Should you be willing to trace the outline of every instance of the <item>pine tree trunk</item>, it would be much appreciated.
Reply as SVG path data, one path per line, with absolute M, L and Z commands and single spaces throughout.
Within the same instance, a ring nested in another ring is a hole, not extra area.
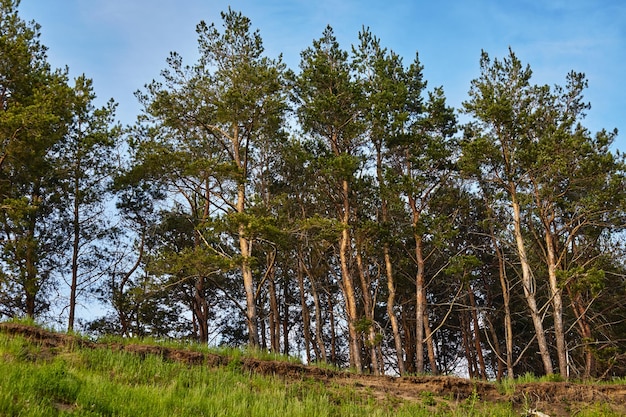
M 289 297 L 290 293 L 289 284 L 288 280 L 284 279 L 282 283 L 283 285 L 283 312 L 282 316 L 283 342 L 283 354 L 288 357 L 290 353 L 289 332 L 290 327 L 289 316 L 289 305 L 291 305 L 292 301 Z
M 385 267 L 385 274 L 387 281 L 388 296 L 387 301 L 387 314 L 391 324 L 394 341 L 398 371 L 401 376 L 405 374 L 404 354 L 402 346 L 402 340 L 395 311 L 395 305 L 396 289 L 390 252 L 390 247 L 388 242 L 384 240 L 383 247 L 383 251 Z M 381 142 L 375 143 L 376 153 L 377 178 L 380 190 L 381 206 L 380 223 L 385 227 L 389 220 L 388 203 L 384 190 L 386 189 L 383 173 L 383 168 L 381 146 Z
M 342 189 L 343 211 L 341 221 L 343 227 L 339 243 L 339 250 L 342 278 L 342 283 L 341 287 L 343 291 L 345 300 L 345 306 L 348 323 L 350 352 L 350 361 L 357 373 L 361 373 L 363 368 L 362 365 L 360 344 L 358 334 L 355 327 L 358 319 L 358 314 L 356 294 L 353 280 L 349 265 L 350 252 L 351 248 L 351 239 L 349 227 L 350 212 L 349 191 L 349 183 L 345 178 L 342 182 Z
M 245 229 L 244 225 L 239 225 L 239 241 L 242 258 L 241 268 L 246 296 L 246 308 L 249 339 L 249 343 L 251 347 L 259 347 L 259 340 L 258 321 L 256 304 L 254 283 L 251 269 L 249 264 L 251 252 L 250 247 L 251 247 L 250 243 L 245 237 Z
M 388 243 L 384 243 L 383 249 L 385 264 L 385 269 L 387 280 L 388 295 L 387 302 L 387 312 L 392 328 L 396 353 L 396 357 L 399 375 L 404 375 L 406 372 L 404 362 L 404 354 L 402 346 L 402 341 L 397 318 L 394 312 L 396 291 L 393 273 L 393 268 L 389 251 L 389 247 Z
M 427 352 L 429 360 L 430 370 L 433 375 L 438 375 L 438 371 L 436 357 L 434 347 L 434 336 L 431 330 L 429 318 L 427 309 L 425 309 L 423 321 L 424 323 L 424 327 L 425 343 L 427 348 Z M 425 292 L 423 294 L 424 299 L 423 302 L 424 306 L 427 306 L 427 302 Z
M 255 286 L 252 271 L 250 265 L 252 253 L 252 242 L 247 239 L 246 234 L 246 226 L 243 222 L 238 225 L 238 236 L 241 259 L 241 269 L 246 299 L 246 313 L 249 341 L 249 345 L 254 348 L 259 347 L 259 336 Z M 231 140 L 232 144 L 233 160 L 242 178 L 247 179 L 247 148 L 245 145 L 241 150 L 242 140 L 239 124 L 233 123 L 233 132 Z M 237 197 L 235 205 L 236 212 L 239 214 L 245 214 L 246 206 L 246 195 L 245 182 L 240 180 L 237 186 Z
M 432 337 L 424 336 L 426 326 L 428 326 L 427 309 L 427 301 L 425 285 L 425 263 L 423 253 L 423 244 L 422 237 L 418 231 L 421 213 L 421 208 L 418 208 L 416 199 L 409 192 L 408 201 L 412 215 L 412 222 L 413 234 L 415 241 L 415 260 L 417 265 L 415 295 L 416 305 L 416 323 L 415 327 L 416 361 L 416 369 L 417 373 L 424 373 L 424 346 L 425 342 L 432 343 Z M 434 369 L 431 371 L 436 372 L 436 363 L 434 355 L 434 347 L 429 346 L 429 360 Z M 410 176 L 410 167 L 407 161 L 407 172 Z
M 80 216 L 78 199 L 79 187 L 77 178 L 74 183 L 74 191 L 73 224 L 73 240 L 72 247 L 71 270 L 71 279 L 70 290 L 69 307 L 68 332 L 72 332 L 74 328 L 76 304 L 78 281 L 78 263 L 80 243 Z
M 365 317 L 369 321 L 368 334 L 368 347 L 370 351 L 371 369 L 375 375 L 380 375 L 380 363 L 377 352 L 376 345 L 377 345 L 374 324 L 374 320 L 373 301 L 370 288 L 371 286 L 369 275 L 366 271 L 360 251 L 360 243 L 358 238 L 357 240 L 356 257 L 357 265 L 361 286 L 361 290 L 363 298 Z
M 545 224 L 545 236 L 546 250 L 547 254 L 548 272 L 551 293 L 553 312 L 554 329 L 557 348 L 557 354 L 560 374 L 564 379 L 568 379 L 567 352 L 563 320 L 563 313 L 562 290 L 558 285 L 554 238 L 549 228 L 549 224 Z
M 475 350 L 479 368 L 478 369 L 478 376 L 485 380 L 487 379 L 487 374 L 486 369 L 481 343 L 480 328 L 477 311 L 477 307 L 473 290 L 468 283 L 468 292 L 470 304 L 471 314 L 474 330 L 474 338 Z
M 331 294 L 328 292 L 327 297 L 329 308 L 329 319 L 331 335 L 330 353 L 330 357 L 331 363 L 336 365 L 338 364 L 337 355 L 337 342 L 335 321 L 334 310 L 334 302 Z
M 204 283 L 205 279 L 199 276 L 196 280 L 194 294 L 194 312 L 198 325 L 198 341 L 203 344 L 208 344 L 208 317 L 209 311 L 208 304 L 204 292 Z
M 267 350 L 267 325 L 265 320 L 266 318 L 265 307 L 264 303 L 259 305 L 257 311 L 257 315 L 259 326 L 259 334 L 260 338 L 259 345 L 263 351 Z
M 405 341 L 404 346 L 406 356 L 405 365 L 405 371 L 409 374 L 416 374 L 416 355 L 415 326 L 413 321 L 414 315 L 410 308 L 403 308 L 401 311 L 401 318 Z
M 415 245 L 415 249 L 417 264 L 416 287 L 416 294 L 415 298 L 416 302 L 416 320 L 415 331 L 416 359 L 416 372 L 419 374 L 424 373 L 424 317 L 426 313 L 425 298 L 425 292 L 424 261 L 422 252 L 421 237 L 416 235 L 415 236 L 416 241 Z
M 281 328 L 280 315 L 278 305 L 274 272 L 274 267 L 273 264 L 267 267 L 270 268 L 268 280 L 268 285 L 270 304 L 269 324 L 270 328 L 270 348 L 273 353 L 280 353 L 280 344 Z
M 311 282 L 311 290 L 313 297 L 315 309 L 315 315 L 316 329 L 315 327 L 316 344 L 319 350 L 319 356 L 316 351 L 317 358 L 315 359 L 319 360 L 320 356 L 324 362 L 328 362 L 327 352 L 325 344 L 323 337 L 322 328 L 322 313 L 320 299 L 319 294 L 317 290 L 317 285 L 309 275 Z
M 593 353 L 589 344 L 593 342 L 593 336 L 591 326 L 587 318 L 586 310 L 580 294 L 575 294 L 572 290 L 571 285 L 566 286 L 569 295 L 571 306 L 576 318 L 577 328 L 583 342 L 585 364 L 583 376 L 584 379 L 589 379 L 592 375 L 594 363 Z
M 36 315 L 36 297 L 39 290 L 39 284 L 37 274 L 37 259 L 35 239 L 35 221 L 34 214 L 30 214 L 28 220 L 29 224 L 28 227 L 25 257 L 24 259 L 25 265 L 24 288 L 25 292 L 25 312 L 27 317 L 34 319 Z
M 304 274 L 301 257 L 299 255 L 298 258 L 297 277 L 300 295 L 301 312 L 302 316 L 304 338 L 305 344 L 305 351 L 307 364 L 311 364 L 311 321 L 309 308 L 306 299 L 304 280 Z M 315 347 L 316 355 L 316 359 L 319 359 L 319 353 Z
M 541 357 L 543 364 L 545 373 L 548 375 L 553 374 L 553 369 L 543 327 L 542 319 L 538 309 L 535 294 L 536 289 L 529 262 L 526 253 L 523 235 L 521 229 L 521 212 L 514 185 L 511 185 L 509 189 L 511 196 L 511 202 L 513 210 L 514 220 L 514 231 L 517 249 L 522 271 L 522 281 L 525 298 L 528 306 L 533 323 Z
M 495 360 L 491 361 L 493 370 L 497 368 L 496 375 L 496 381 L 501 382 L 504 374 L 506 363 L 503 357 L 500 346 L 500 341 L 496 330 L 492 324 L 495 321 L 490 319 L 488 329 L 491 336 L 492 341 L 491 343 L 495 352 Z
M 468 370 L 468 375 L 471 380 L 477 377 L 476 372 L 477 366 L 474 353 L 470 342 L 471 336 L 471 331 L 468 318 L 466 314 L 461 314 L 460 321 L 461 321 L 462 343 L 466 358 Z
M 504 313 L 505 335 L 507 376 L 510 380 L 514 378 L 513 357 L 513 332 L 510 308 L 510 297 L 509 286 L 506 274 L 504 256 L 495 236 L 494 228 L 491 228 L 490 232 L 495 251 L 498 261 L 498 269 L 500 284 L 502 290 Z

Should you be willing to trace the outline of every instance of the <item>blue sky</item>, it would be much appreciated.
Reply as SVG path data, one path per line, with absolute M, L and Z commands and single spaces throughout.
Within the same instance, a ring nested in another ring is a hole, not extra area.
M 585 73 L 590 81 L 585 97 L 593 105 L 584 124 L 593 131 L 617 128 L 621 131 L 615 146 L 626 152 L 626 2 L 619 0 L 429 0 L 315 0 L 234 0 L 230 2 L 216 0 L 22 0 L 19 11 L 22 18 L 41 23 L 42 41 L 48 48 L 49 62 L 56 67 L 69 66 L 71 76 L 85 74 L 92 79 L 101 104 L 112 97 L 119 103 L 118 118 L 125 124 L 132 123 L 140 109 L 133 93 L 160 75 L 170 50 L 182 54 L 186 63 L 192 64 L 197 56 L 195 25 L 201 20 L 221 25 L 220 13 L 230 6 L 251 19 L 253 27 L 259 29 L 268 55 L 275 58 L 281 52 L 288 66 L 297 70 L 300 52 L 319 38 L 328 23 L 332 26 L 343 48 L 349 50 L 362 26 L 369 27 L 385 46 L 403 56 L 406 64 L 410 63 L 418 51 L 429 88 L 442 85 L 451 104 L 458 109 L 467 97 L 471 79 L 478 77 L 480 52 L 483 48 L 492 57 L 503 58 L 510 46 L 518 57 L 532 68 L 534 82 L 540 84 L 564 84 L 566 74 L 571 70 Z

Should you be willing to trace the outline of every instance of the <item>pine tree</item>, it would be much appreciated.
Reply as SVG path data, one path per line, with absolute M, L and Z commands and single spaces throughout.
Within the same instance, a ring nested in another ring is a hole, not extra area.
M 71 116 L 71 91 L 67 83 L 67 70 L 52 70 L 46 60 L 46 49 L 40 42 L 39 25 L 22 21 L 17 10 L 20 1 L 2 0 L 0 4 L 0 109 L 0 221 L 2 227 L 2 255 L 3 267 L 0 285 L 0 303 L 4 315 L 34 317 L 44 312 L 50 304 L 44 294 L 54 283 L 52 273 L 57 268 L 59 259 L 58 249 L 63 247 L 64 239 L 53 223 L 59 208 L 58 179 L 55 174 L 53 157 L 57 146 L 65 136 Z

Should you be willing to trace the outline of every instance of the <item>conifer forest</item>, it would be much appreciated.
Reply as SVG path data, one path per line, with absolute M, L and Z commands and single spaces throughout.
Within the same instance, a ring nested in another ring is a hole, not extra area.
M 530 64 L 520 61 L 513 50 L 498 58 L 485 51 L 475 59 L 478 71 L 460 108 L 448 106 L 444 86 L 430 86 L 418 56 L 400 57 L 365 26 L 354 45 L 340 45 L 331 26 L 320 28 L 320 37 L 301 50 L 299 68 L 288 68 L 281 56 L 267 56 L 259 30 L 242 13 L 227 9 L 219 22 L 197 24 L 198 59 L 193 62 L 173 51 L 167 58 L 159 78 L 149 81 L 134 94 L 143 108 L 133 125 L 123 126 L 116 118 L 116 100 L 97 107 L 92 80 L 86 75 L 70 79 L 68 68 L 51 68 L 38 23 L 21 19 L 17 0 L 0 0 L 0 318 L 27 317 L 88 334 L 185 339 L 213 345 L 247 346 L 301 357 L 305 363 L 324 362 L 371 374 L 460 374 L 488 380 L 531 373 L 583 379 L 626 377 L 626 159 L 614 146 L 617 130 L 590 131 L 585 125 L 587 77 L 574 71 L 563 75 L 561 85 L 536 85 Z M 79 306 L 101 304 L 100 314 L 82 318 Z

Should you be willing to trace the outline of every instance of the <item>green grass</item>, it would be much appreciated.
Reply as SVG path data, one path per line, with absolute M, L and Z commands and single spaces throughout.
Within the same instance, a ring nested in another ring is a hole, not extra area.
M 127 352 L 108 348 L 83 349 L 76 346 L 48 348 L 38 346 L 19 336 L 10 336 L 0 331 L 0 416 L 131 416 L 135 417 L 210 416 L 295 416 L 374 416 L 424 417 L 429 416 L 479 416 L 508 417 L 520 415 L 507 403 L 486 403 L 476 394 L 460 402 L 426 393 L 417 401 L 409 403 L 394 397 L 376 398 L 373 393 L 356 386 L 333 383 L 326 385 L 323 381 L 304 377 L 298 380 L 257 375 L 242 371 L 238 365 L 213 368 L 166 361 L 159 356 L 148 355 L 144 357 Z M 251 352 L 237 349 L 214 352 L 229 356 L 235 364 Z M 583 416 L 612 415 L 609 410 L 597 405 Z M 265 356 L 259 352 L 252 352 L 261 359 Z
M 5 416 L 230 416 L 383 416 L 482 415 L 477 404 L 469 403 L 450 414 L 451 409 L 442 406 L 438 412 L 433 402 L 410 404 L 394 401 L 381 401 L 356 389 L 344 386 L 326 386 L 320 381 L 306 379 L 291 381 L 241 372 L 237 367 L 212 368 L 168 362 L 157 356 L 140 357 L 130 353 L 103 348 L 95 349 L 63 348 L 52 351 L 37 346 L 20 337 L 10 337 L 0 332 L 0 415 Z M 515 413 L 505 407 L 490 415 L 499 416 L 511 416 Z
M 514 380 L 518 383 L 525 383 L 548 382 L 564 382 L 563 377 L 559 374 L 555 374 L 545 375 L 538 377 L 534 374 L 530 372 L 524 374 L 519 376 Z
M 214 347 L 186 340 L 156 339 L 151 337 L 145 338 L 129 338 L 117 336 L 105 336 L 98 339 L 97 342 L 104 344 L 135 345 L 149 345 L 175 349 L 184 349 L 197 352 L 206 353 L 210 353 L 228 357 L 231 360 L 238 360 L 244 357 L 262 360 L 267 360 L 301 364 L 300 358 L 270 352 L 260 349 L 230 347 L 226 346 Z
M 504 378 L 501 381 L 497 383 L 498 390 L 503 394 L 510 394 L 514 392 L 517 384 L 549 382 L 565 382 L 565 381 L 560 375 L 556 374 L 540 376 L 537 376 L 529 372 L 512 379 Z M 580 380 L 574 379 L 567 380 L 567 382 L 581 384 L 606 385 L 626 385 L 626 378 L 616 378 L 609 380 L 581 379 Z

